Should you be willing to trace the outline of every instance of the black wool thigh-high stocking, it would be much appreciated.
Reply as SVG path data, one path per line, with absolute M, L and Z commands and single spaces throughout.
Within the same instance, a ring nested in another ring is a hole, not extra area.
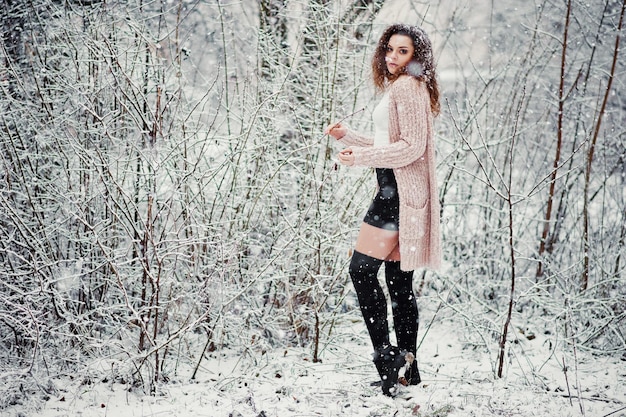
M 402 271 L 400 268 L 400 262 L 392 261 L 385 261 L 385 277 L 392 304 L 392 309 L 395 331 L 398 347 L 414 354 L 416 350 L 419 315 L 416 300 L 413 289 L 413 271 Z
M 394 325 L 397 342 L 399 348 L 413 354 L 413 359 L 407 362 L 409 362 L 409 367 L 405 373 L 404 384 L 416 385 L 420 383 L 421 379 L 417 365 L 417 363 L 414 359 L 416 353 L 417 337 L 419 322 L 419 317 L 416 299 L 413 289 L 413 271 L 402 271 L 400 268 L 400 262 L 390 261 L 385 261 L 385 277 L 391 300 Z
M 373 345 L 374 349 L 381 349 L 390 344 L 389 339 L 389 332 L 387 316 L 387 307 L 386 298 L 380 285 L 377 276 L 378 272 L 383 261 L 358 252 L 354 251 L 349 268 L 349 273 L 355 289 L 359 303 L 360 308 Z

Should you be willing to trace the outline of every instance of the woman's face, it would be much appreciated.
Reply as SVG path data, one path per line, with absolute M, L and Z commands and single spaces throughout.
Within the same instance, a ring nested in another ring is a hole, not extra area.
M 407 65 L 412 59 L 414 52 L 414 48 L 412 40 L 409 36 L 397 34 L 390 37 L 387 47 L 387 50 L 385 58 L 387 68 L 390 73 L 394 75 L 407 66 Z

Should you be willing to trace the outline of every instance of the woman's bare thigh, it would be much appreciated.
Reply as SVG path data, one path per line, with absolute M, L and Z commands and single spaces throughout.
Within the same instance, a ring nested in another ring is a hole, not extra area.
M 356 243 L 355 250 L 362 253 L 377 259 L 386 260 L 400 260 L 399 245 L 399 232 L 387 230 L 375 227 L 366 223 L 362 223 Z

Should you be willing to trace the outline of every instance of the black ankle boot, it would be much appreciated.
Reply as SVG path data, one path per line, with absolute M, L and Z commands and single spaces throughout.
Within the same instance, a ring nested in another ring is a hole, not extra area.
M 387 347 L 377 349 L 374 353 L 374 362 L 381 378 L 383 395 L 394 396 L 398 379 L 398 373 L 401 367 L 405 365 L 405 353 L 396 347 L 392 346 L 385 346 Z

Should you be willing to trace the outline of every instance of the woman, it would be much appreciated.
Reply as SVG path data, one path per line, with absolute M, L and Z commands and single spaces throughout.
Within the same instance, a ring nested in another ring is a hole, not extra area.
M 387 28 L 381 36 L 372 60 L 373 80 L 376 88 L 384 94 L 372 114 L 375 130 L 373 139 L 360 135 L 340 123 L 329 125 L 324 131 L 348 147 L 338 154 L 339 161 L 346 166 L 366 166 L 375 168 L 378 185 L 378 190 L 366 214 L 359 233 L 349 268 L 350 274 L 374 349 L 374 362 L 381 377 L 383 394 L 390 396 L 394 395 L 400 369 L 404 367 L 405 371 L 399 381 L 404 385 L 416 385 L 421 381 L 414 355 L 416 351 L 418 324 L 418 310 L 412 286 L 413 270 L 422 267 L 436 269 L 440 265 L 439 204 L 435 174 L 435 148 L 433 140 L 433 117 L 439 114 L 440 105 L 431 42 L 423 29 L 398 23 Z M 386 283 L 390 294 L 397 347 L 390 344 L 387 316 L 387 301 L 377 278 L 378 270 L 384 262 Z

